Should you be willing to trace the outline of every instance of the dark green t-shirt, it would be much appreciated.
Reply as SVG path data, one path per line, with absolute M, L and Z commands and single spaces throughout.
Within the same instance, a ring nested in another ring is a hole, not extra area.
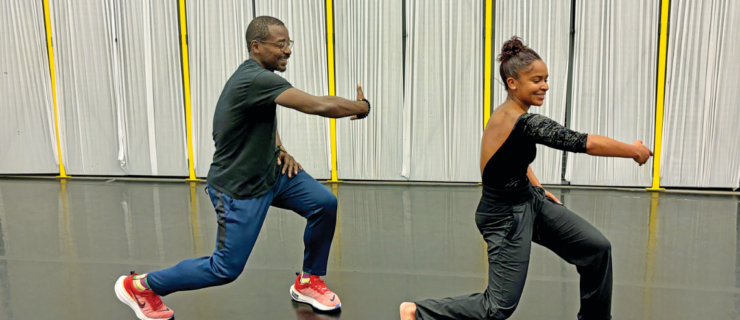
M 277 128 L 276 107 L 275 98 L 293 86 L 281 76 L 262 68 L 255 60 L 250 59 L 242 63 L 225 85 L 216 107 L 213 123 L 213 137 L 216 149 L 207 179 L 209 185 L 235 199 L 255 198 L 263 195 L 274 185 L 278 178 L 280 169 L 277 165 L 279 150 L 276 146 L 275 132 Z

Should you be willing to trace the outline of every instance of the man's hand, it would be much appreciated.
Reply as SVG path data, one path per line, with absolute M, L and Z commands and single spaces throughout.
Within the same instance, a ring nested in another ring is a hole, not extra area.
M 290 155 L 287 152 L 281 151 L 277 161 L 278 166 L 285 164 L 282 170 L 282 174 L 288 173 L 288 177 L 291 178 L 295 175 L 297 175 L 299 171 L 303 171 L 302 166 Z
M 360 84 L 358 84 L 357 87 L 357 101 L 361 101 L 364 99 L 365 99 L 364 93 Z M 350 118 L 353 120 L 361 119 L 363 118 L 359 118 L 358 115 L 356 115 Z M 366 113 L 369 112 L 366 107 Z M 369 107 L 369 104 L 366 106 Z M 361 114 L 359 115 L 363 115 L 365 114 Z

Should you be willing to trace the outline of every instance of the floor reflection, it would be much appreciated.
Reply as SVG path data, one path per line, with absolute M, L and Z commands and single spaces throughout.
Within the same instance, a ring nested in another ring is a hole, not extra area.
M 336 311 L 332 312 L 323 312 L 316 310 L 311 306 L 307 304 L 299 303 L 292 300 L 291 299 L 291 303 L 296 315 L 296 320 L 326 320 L 341 319 L 341 310 Z
M 396 319 L 400 301 L 449 296 L 482 291 L 486 284 L 486 248 L 472 219 L 480 194 L 480 186 L 364 185 L 342 184 L 330 189 L 339 199 L 339 216 L 326 279 L 330 288 L 342 297 L 343 313 L 325 314 L 297 302 L 288 306 L 288 287 L 302 264 L 304 220 L 293 212 L 271 208 L 243 277 L 228 286 L 167 296 L 164 301 L 184 319 L 238 319 L 247 314 L 257 317 L 280 319 Z M 64 184 L 54 180 L 0 179 L 0 319 L 88 319 L 100 314 L 127 316 L 129 311 L 114 298 L 109 288 L 118 276 L 132 270 L 146 272 L 171 266 L 181 260 L 210 254 L 216 243 L 216 219 L 209 197 L 202 191 L 204 184 L 72 180 Z M 614 319 L 740 319 L 740 213 L 738 197 L 550 188 L 568 207 L 600 229 L 612 242 L 614 258 Z M 578 311 L 578 274 L 575 268 L 540 246 L 533 246 L 528 279 L 519 308 L 511 319 L 573 319 Z

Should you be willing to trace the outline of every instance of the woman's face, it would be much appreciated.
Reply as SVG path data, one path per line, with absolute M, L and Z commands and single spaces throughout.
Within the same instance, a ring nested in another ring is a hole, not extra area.
M 518 79 L 508 78 L 507 83 L 510 94 L 526 105 L 530 105 L 541 106 L 544 102 L 545 95 L 549 88 L 547 81 L 549 75 L 546 64 L 540 60 L 536 60 L 526 68 L 518 72 Z

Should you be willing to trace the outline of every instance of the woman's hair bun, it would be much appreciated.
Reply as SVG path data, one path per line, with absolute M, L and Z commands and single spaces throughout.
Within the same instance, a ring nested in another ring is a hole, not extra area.
M 505 42 L 498 57 L 498 59 L 501 63 L 499 70 L 502 82 L 508 91 L 507 79 L 509 78 L 518 79 L 518 72 L 531 65 L 535 60 L 542 60 L 538 54 L 535 51 L 524 44 L 521 38 L 514 36 L 512 38 Z
M 523 44 L 522 39 L 514 35 L 511 39 L 506 41 L 503 46 L 500 54 L 498 58 L 498 62 L 504 62 L 517 55 L 519 52 L 526 51 L 527 47 Z

